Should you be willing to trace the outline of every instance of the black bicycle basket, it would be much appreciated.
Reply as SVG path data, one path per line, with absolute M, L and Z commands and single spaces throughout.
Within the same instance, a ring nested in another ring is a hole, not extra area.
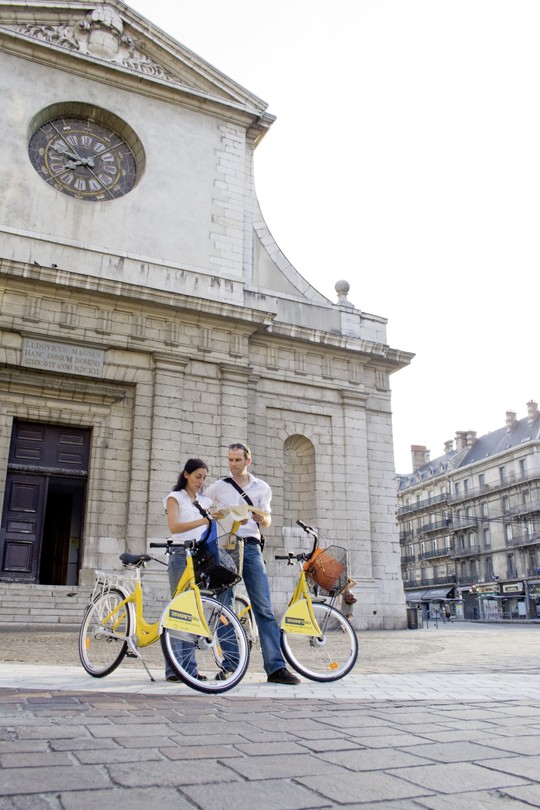
M 193 561 L 196 581 L 199 587 L 216 591 L 224 590 L 231 587 L 241 580 L 233 559 L 228 553 L 218 547 L 217 541 L 207 542 L 204 535 L 202 540 L 197 544 L 193 553 Z

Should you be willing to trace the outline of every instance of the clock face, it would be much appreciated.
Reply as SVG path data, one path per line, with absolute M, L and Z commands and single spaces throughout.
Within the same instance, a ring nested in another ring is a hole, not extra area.
M 40 176 L 52 187 L 68 195 L 82 200 L 95 201 L 105 201 L 119 198 L 133 189 L 137 176 L 136 162 L 132 151 L 124 139 L 105 126 L 83 118 L 66 118 L 53 119 L 39 127 L 29 141 L 29 154 L 32 164 Z

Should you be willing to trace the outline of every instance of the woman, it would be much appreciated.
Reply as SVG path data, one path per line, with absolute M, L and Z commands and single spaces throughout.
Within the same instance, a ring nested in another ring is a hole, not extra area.
M 212 500 L 200 494 L 205 482 L 208 471 L 206 463 L 200 459 L 190 458 L 186 463 L 173 490 L 164 498 L 163 503 L 167 515 L 168 527 L 175 542 L 182 542 L 186 540 L 199 540 L 211 522 L 211 516 L 204 514 L 210 505 Z M 173 595 L 186 564 L 186 553 L 183 548 L 177 550 L 169 557 L 168 572 L 171 591 Z M 175 647 L 186 663 L 186 669 L 191 664 L 195 672 L 195 664 L 193 653 L 193 645 L 177 640 Z M 170 681 L 181 681 L 179 677 L 166 661 L 166 678 Z M 206 676 L 200 673 L 197 677 L 201 680 L 206 680 Z

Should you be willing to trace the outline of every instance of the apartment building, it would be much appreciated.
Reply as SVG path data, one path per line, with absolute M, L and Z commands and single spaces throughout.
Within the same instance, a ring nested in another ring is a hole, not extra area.
M 506 411 L 505 426 L 479 437 L 472 431 L 457 431 L 455 438 L 444 445 L 444 454 L 432 461 L 427 447 L 416 445 L 411 446 L 413 473 L 398 476 L 398 519 L 403 580 L 408 604 L 439 609 L 443 606 L 458 618 L 473 620 L 512 620 L 540 618 L 540 419 L 537 402 L 531 401 L 527 403 L 527 415 L 519 420 L 515 411 Z

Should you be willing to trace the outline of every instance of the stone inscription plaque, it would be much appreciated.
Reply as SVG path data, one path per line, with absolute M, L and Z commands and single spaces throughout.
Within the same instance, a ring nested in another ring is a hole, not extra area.
M 37 339 L 24 338 L 23 344 L 21 365 L 58 372 L 95 377 L 102 377 L 105 351 L 77 345 L 51 342 Z

